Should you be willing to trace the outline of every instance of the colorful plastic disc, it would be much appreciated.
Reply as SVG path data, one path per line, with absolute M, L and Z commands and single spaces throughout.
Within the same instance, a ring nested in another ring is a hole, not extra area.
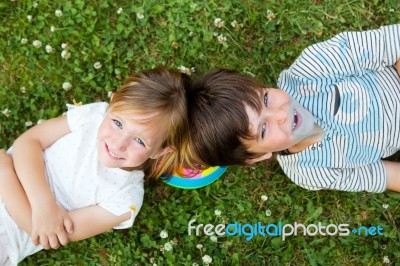
M 225 166 L 217 166 L 211 167 L 206 169 L 202 171 L 198 171 L 189 169 L 183 169 L 184 176 L 181 176 L 175 173 L 174 175 L 169 178 L 165 177 L 160 178 L 166 183 L 171 186 L 184 189 L 194 189 L 198 188 L 203 187 L 210 184 L 216 180 L 226 171 L 227 167 Z

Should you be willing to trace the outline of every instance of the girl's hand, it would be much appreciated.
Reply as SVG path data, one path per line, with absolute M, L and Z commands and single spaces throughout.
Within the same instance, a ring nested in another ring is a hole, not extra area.
M 42 205 L 35 208 L 32 207 L 32 231 L 31 235 L 33 243 L 36 245 L 40 244 L 46 249 L 53 248 L 51 249 L 56 249 L 62 245 L 64 246 L 68 244 L 69 240 L 68 235 L 73 233 L 73 224 L 67 212 L 55 202 L 49 203 L 48 201 Z

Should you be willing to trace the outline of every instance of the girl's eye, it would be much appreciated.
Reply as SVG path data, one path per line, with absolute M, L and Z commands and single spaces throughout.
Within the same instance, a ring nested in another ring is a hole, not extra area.
M 265 107 L 266 106 L 268 106 L 268 93 L 267 91 L 264 95 L 264 99 L 263 99 Z
M 142 139 L 138 138 L 133 139 L 138 143 L 143 146 L 145 146 L 144 141 L 143 143 Z
M 262 125 L 261 132 L 261 137 L 263 140 L 266 130 L 267 126 L 265 123 Z
M 119 121 L 115 119 L 112 120 L 116 126 L 122 129 L 122 123 Z

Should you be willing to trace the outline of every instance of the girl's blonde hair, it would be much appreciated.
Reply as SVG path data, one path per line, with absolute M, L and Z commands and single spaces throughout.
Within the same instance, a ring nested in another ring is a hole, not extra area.
M 190 78 L 176 70 L 163 67 L 157 68 L 130 75 L 112 97 L 109 107 L 110 111 L 130 113 L 157 113 L 157 116 L 142 122 L 157 127 L 164 132 L 164 137 L 162 141 L 162 148 L 171 147 L 172 151 L 156 159 L 148 159 L 141 167 L 144 171 L 146 176 L 153 179 L 157 179 L 163 176 L 170 176 L 180 166 L 180 162 L 183 158 L 181 148 L 188 143 L 188 122 L 186 93 L 191 84 Z

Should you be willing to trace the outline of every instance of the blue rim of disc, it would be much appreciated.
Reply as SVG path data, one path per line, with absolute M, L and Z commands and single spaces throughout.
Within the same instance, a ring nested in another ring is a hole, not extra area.
M 163 182 L 164 182 L 169 185 L 177 188 L 186 189 L 195 189 L 200 188 L 206 186 L 210 184 L 216 180 L 227 170 L 227 166 L 217 166 L 217 167 L 214 171 L 207 175 L 202 177 L 196 177 L 192 178 L 188 177 L 183 177 L 175 175 L 171 176 L 170 178 L 164 177 L 161 178 Z

